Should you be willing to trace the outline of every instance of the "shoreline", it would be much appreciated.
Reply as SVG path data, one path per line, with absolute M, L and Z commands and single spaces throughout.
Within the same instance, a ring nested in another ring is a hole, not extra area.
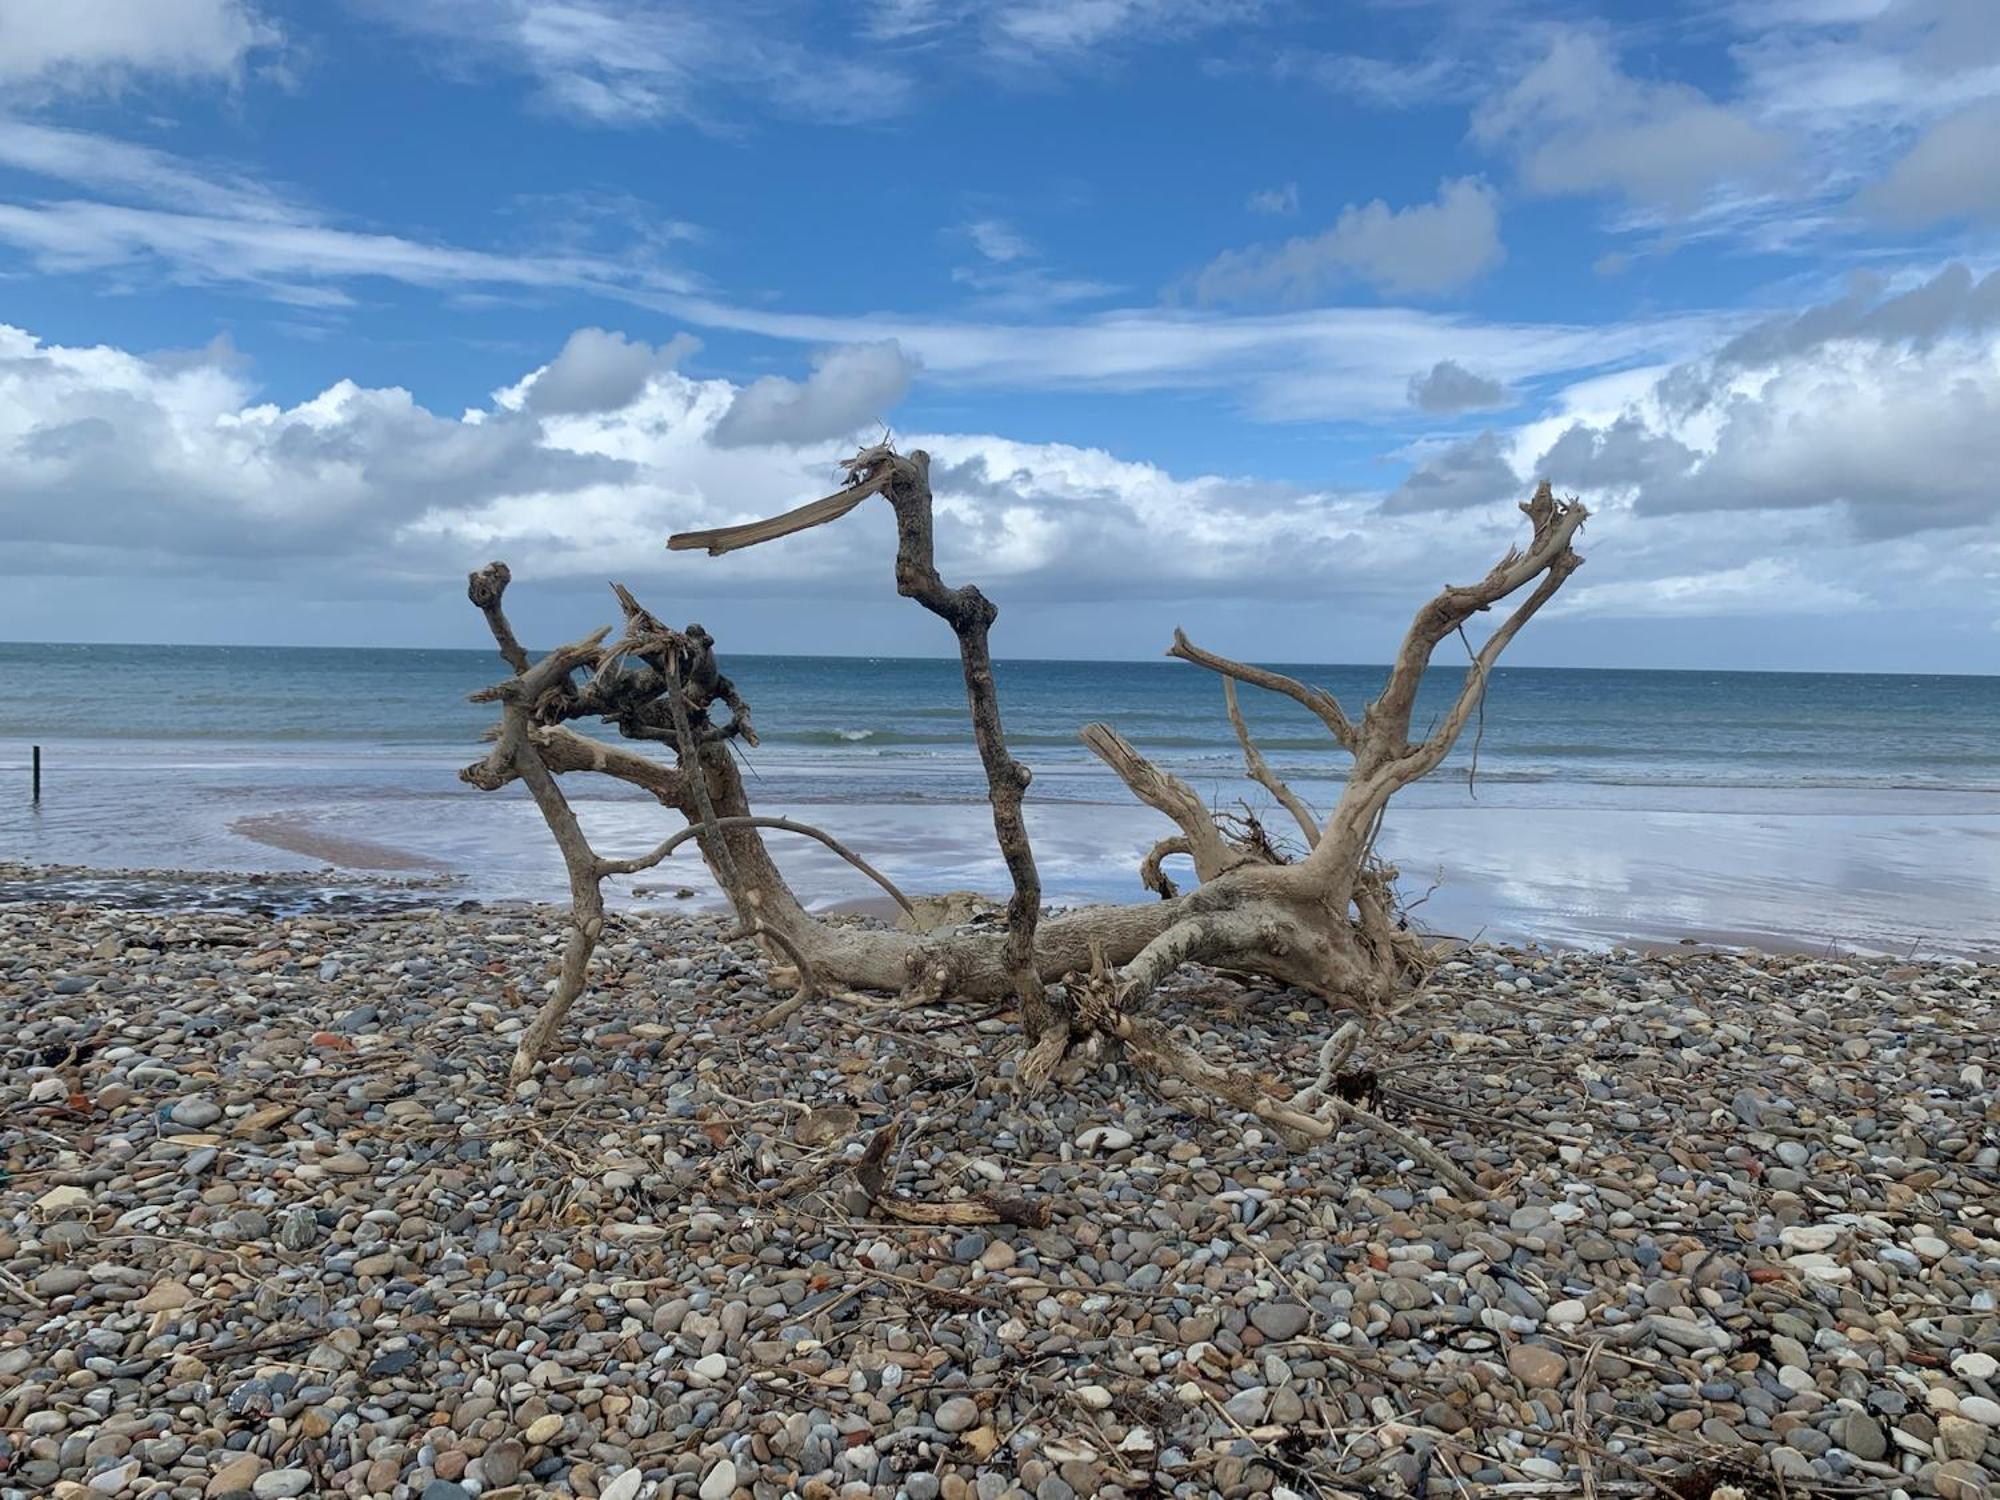
M 438 906 L 467 911 L 562 913 L 568 902 L 552 896 L 473 896 L 464 874 L 423 863 L 344 866 L 329 859 L 324 870 L 241 871 L 188 868 L 124 869 L 0 860 L 0 907 L 70 904 L 154 910 L 245 910 L 291 916 L 317 910 L 406 911 Z M 1505 952 L 1666 954 L 1708 951 L 1768 956 L 1979 965 L 2000 962 L 2000 946 L 1968 941 L 1949 952 L 1900 951 L 1795 934 L 1711 928 L 1671 937 L 1637 932 L 1593 942 L 1561 937 L 1500 938 L 1432 932 L 1438 942 Z M 718 914 L 727 909 L 704 869 L 692 864 L 650 872 L 620 889 L 607 881 L 610 908 L 626 916 L 669 920 Z M 894 920 L 897 908 L 880 894 L 860 894 L 817 903 L 810 908 L 818 915 Z M 1103 903 L 1078 903 L 1045 907 L 1045 914 Z M 695 875 L 693 884 L 662 877 Z M 1000 905 L 1005 895 L 978 893 Z M 183 907 L 181 892 L 199 892 Z M 384 844 L 369 847 L 400 854 Z M 315 847 L 338 848 L 340 840 Z
M 1947 1495 L 2000 1461 L 2000 1157 L 1987 1116 L 2000 968 L 1678 950 L 1652 954 L 1469 949 L 1445 968 L 1428 1003 L 1377 1028 L 1365 1051 L 1387 1111 L 1481 1182 L 1491 1201 L 1463 1202 L 1369 1131 L 1288 1152 L 1254 1124 L 1104 1066 L 1073 1070 L 1032 1100 L 1012 1089 L 1018 1030 L 1004 1014 L 815 1000 L 775 1031 L 758 1025 L 787 995 L 717 917 L 614 914 L 556 1055 L 519 1088 L 506 1078 L 515 1038 L 550 971 L 556 928 L 543 908 L 260 914 L 81 906 L 0 906 L 0 1272 L 0 1436 L 12 1445 L 0 1495 L 61 1494 L 115 1470 L 189 1494 L 433 1495 L 438 1500 L 763 1493 L 973 1496 L 1422 1492 L 1425 1474 L 1476 1495 L 1501 1484 L 1648 1486 L 1702 1473 L 1758 1491 L 1887 1486 Z M 1161 992 L 1160 1019 L 1199 1031 L 1214 1063 L 1306 1081 L 1337 1017 L 1319 1004 L 1191 971 Z M 911 1225 L 872 1207 L 852 1173 L 867 1141 L 898 1124 L 892 1188 L 907 1201 L 963 1204 L 996 1187 L 1048 1213 L 1046 1227 Z M 103 1442 L 112 1391 L 123 1440 Z

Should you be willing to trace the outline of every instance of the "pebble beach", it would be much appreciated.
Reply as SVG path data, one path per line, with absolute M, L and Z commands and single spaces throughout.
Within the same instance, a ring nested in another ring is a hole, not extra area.
M 805 1497 L 1663 1495 L 1994 1495 L 2000 1466 L 2000 968 L 1968 961 L 1470 947 L 1367 1045 L 1383 1115 L 1433 1141 L 1490 1196 L 1464 1202 L 1376 1133 L 1351 1128 L 1303 1151 L 1106 1062 L 1018 1098 L 1011 1014 L 825 998 L 760 1031 L 787 992 L 710 916 L 614 915 L 557 1057 L 520 1087 L 507 1082 L 514 1040 L 550 978 L 561 914 L 533 907 L 460 909 L 417 886 L 372 910 L 189 909 L 69 895 L 0 908 L 0 1499 L 114 1497 Z M 1163 993 L 1160 1011 L 1214 1059 L 1304 1083 L 1337 1016 L 1300 996 L 1191 971 Z M 1046 1227 L 909 1225 L 872 1204 L 852 1169 L 877 1130 L 895 1124 L 894 1190 L 936 1204 L 1000 1189 L 1042 1207 Z

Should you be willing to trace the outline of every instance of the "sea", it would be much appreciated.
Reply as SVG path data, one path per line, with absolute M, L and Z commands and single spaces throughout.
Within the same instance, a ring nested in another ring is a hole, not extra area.
M 2000 953 L 2000 677 L 1502 668 L 1452 758 L 1394 801 L 1380 837 L 1417 922 L 1445 935 L 1570 945 L 1707 941 L 1934 956 Z M 297 872 L 330 888 L 426 878 L 458 900 L 562 899 L 562 863 L 520 789 L 484 794 L 458 781 L 494 715 L 467 695 L 505 674 L 490 651 L 0 644 L 0 861 L 107 869 Z M 852 845 L 908 890 L 1005 890 L 955 659 L 731 656 L 723 664 L 752 704 L 762 744 L 739 752 L 757 809 L 805 818 Z M 1137 861 L 1170 825 L 1133 800 L 1077 739 L 1080 725 L 1102 719 L 1224 811 L 1254 813 L 1279 840 L 1298 838 L 1290 819 L 1246 777 L 1215 677 L 1180 661 L 1020 661 L 996 664 L 1003 716 L 1014 752 L 1033 769 L 1029 820 L 1050 904 L 1143 899 Z M 1245 689 L 1246 719 L 1269 761 L 1316 810 L 1332 805 L 1348 763 L 1315 718 L 1287 700 Z M 604 777 L 567 777 L 566 788 L 601 852 L 633 855 L 672 831 L 676 815 Z M 828 909 L 866 901 L 874 889 L 814 844 L 773 834 L 775 852 L 804 900 Z M 691 848 L 660 869 L 620 883 L 614 899 L 635 908 L 713 905 L 717 896 Z M 1334 692 L 1355 716 L 1384 679 L 1383 666 L 1269 664 Z M 1442 715 L 1463 674 L 1446 663 L 1433 670 L 1415 715 L 1420 727 Z M 29 795 L 34 745 L 42 746 L 42 799 Z M 35 893 L 16 879 L 0 899 Z

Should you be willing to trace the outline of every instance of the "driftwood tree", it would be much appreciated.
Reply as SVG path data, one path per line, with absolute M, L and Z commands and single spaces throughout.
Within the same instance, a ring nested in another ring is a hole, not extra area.
M 768 852 L 763 834 L 781 830 L 817 839 L 878 881 L 913 918 L 912 902 L 857 855 L 817 828 L 752 813 L 729 741 L 756 742 L 749 709 L 716 662 L 711 639 L 699 626 L 670 630 L 615 584 L 626 622 L 615 642 L 607 629 L 530 662 L 501 609 L 509 571 L 498 562 L 472 576 L 470 588 L 513 675 L 476 696 L 502 708 L 491 753 L 460 775 L 484 790 L 523 781 L 548 823 L 569 869 L 574 909 L 557 987 L 519 1043 L 517 1077 L 546 1053 L 579 992 L 603 922 L 602 880 L 651 867 L 692 838 L 749 937 L 759 942 L 803 998 L 816 989 L 886 991 L 932 1000 L 1014 998 L 1024 1027 L 1023 1085 L 1041 1086 L 1074 1048 L 1112 1046 L 1140 1068 L 1174 1076 L 1299 1138 L 1320 1138 L 1363 1112 L 1329 1087 L 1357 1037 L 1351 1023 L 1326 1043 L 1317 1080 L 1295 1095 L 1214 1067 L 1147 1014 L 1149 997 L 1176 970 L 1194 963 L 1261 975 L 1349 1007 L 1364 1024 L 1414 993 L 1434 961 L 1425 941 L 1398 919 L 1392 871 L 1375 858 L 1374 841 L 1390 797 L 1441 764 L 1480 705 L 1495 660 L 1582 561 L 1571 545 L 1587 511 L 1542 484 L 1523 506 L 1532 534 L 1476 583 L 1446 588 L 1417 612 L 1380 693 L 1356 721 L 1323 689 L 1203 650 L 1177 631 L 1169 654 L 1217 674 L 1249 774 L 1296 820 L 1306 850 L 1288 861 L 1256 827 L 1225 824 L 1187 783 L 1153 764 L 1108 724 L 1085 725 L 1081 737 L 1139 799 L 1166 815 L 1180 830 L 1146 855 L 1140 874 L 1158 900 L 1042 916 L 1039 879 L 1021 805 L 1030 774 L 1008 751 L 986 638 L 998 611 L 974 585 L 948 586 L 936 571 L 928 455 L 876 446 L 845 462 L 849 481 L 838 492 L 766 521 L 672 537 L 670 547 L 722 554 L 834 522 L 873 496 L 886 498 L 897 520 L 896 587 L 947 622 L 958 640 L 974 736 L 987 778 L 996 836 L 1013 885 L 1003 932 L 961 927 L 895 929 L 823 922 L 805 911 Z M 1338 803 L 1321 819 L 1264 761 L 1239 711 L 1237 684 L 1287 696 L 1314 714 L 1353 763 Z M 596 771 L 637 785 L 686 817 L 688 826 L 637 859 L 607 860 L 590 849 L 560 787 L 560 777 Z M 1476 652 L 1452 707 L 1426 735 L 1414 736 L 1411 714 L 1433 651 L 1478 614 L 1520 596 Z M 671 763 L 575 733 L 567 721 L 607 720 L 626 738 L 671 746 Z M 1162 868 L 1176 854 L 1192 859 L 1196 886 L 1180 893 Z

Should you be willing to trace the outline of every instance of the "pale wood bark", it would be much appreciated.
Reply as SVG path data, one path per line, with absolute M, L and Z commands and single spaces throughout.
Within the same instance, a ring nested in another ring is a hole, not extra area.
M 1153 764 L 1107 724 L 1085 726 L 1083 739 L 1139 799 L 1163 812 L 1180 830 L 1148 853 L 1140 874 L 1159 901 L 1042 916 L 1039 880 L 1022 807 L 1031 776 L 1007 749 L 988 640 L 998 610 L 975 586 L 947 587 L 936 570 L 929 456 L 877 446 L 846 462 L 851 482 L 839 492 L 766 521 L 676 536 L 669 545 L 724 553 L 826 525 L 880 494 L 897 517 L 897 589 L 946 621 L 956 635 L 973 732 L 1012 889 L 1004 934 L 952 929 L 909 933 L 813 919 L 770 859 L 761 831 L 775 828 L 813 836 L 883 885 L 907 911 L 913 905 L 873 867 L 821 830 L 753 814 L 728 741 L 753 738 L 749 707 L 716 666 L 711 642 L 698 625 L 671 632 L 620 588 L 627 632 L 609 648 L 603 631 L 530 663 L 500 609 L 508 573 L 497 564 L 473 576 L 469 589 L 515 676 L 477 696 L 503 706 L 494 750 L 461 776 L 487 790 L 522 780 L 544 814 L 572 875 L 572 929 L 554 996 L 523 1041 L 518 1067 L 533 1065 L 578 991 L 602 921 L 601 879 L 650 866 L 693 838 L 745 926 L 797 969 L 801 983 L 983 1001 L 1010 996 L 1019 1001 L 1028 1048 L 1019 1070 L 1028 1085 L 1050 1076 L 1072 1042 L 1092 1033 L 1109 1039 L 1140 1067 L 1171 1074 L 1291 1135 L 1324 1138 L 1342 1123 L 1365 1125 L 1426 1162 L 1464 1196 L 1479 1191 L 1454 1162 L 1328 1088 L 1352 1041 L 1327 1046 L 1318 1083 L 1292 1097 L 1208 1063 L 1140 1013 L 1166 978 L 1190 963 L 1261 974 L 1351 1006 L 1364 1021 L 1406 1001 L 1432 960 L 1396 910 L 1391 871 L 1372 852 L 1388 798 L 1441 763 L 1478 707 L 1500 653 L 1581 563 L 1571 543 L 1587 512 L 1543 483 L 1522 507 L 1533 533 L 1475 584 L 1447 587 L 1417 612 L 1379 695 L 1355 723 L 1331 694 L 1279 673 L 1216 656 L 1176 633 L 1170 654 L 1219 673 L 1248 775 L 1290 812 L 1308 848 L 1291 864 L 1259 839 L 1231 838 L 1191 787 Z M 1281 694 L 1313 712 L 1353 763 L 1340 799 L 1321 819 L 1277 776 L 1252 740 L 1237 699 L 1237 683 Z M 690 826 L 637 860 L 606 861 L 588 849 L 556 779 L 593 770 L 640 786 L 687 817 Z M 1476 653 L 1450 711 L 1423 741 L 1409 737 L 1415 694 L 1439 642 L 1533 583 Z M 672 745 L 674 766 L 575 734 L 562 721 L 590 716 L 612 721 L 626 737 Z M 1192 856 L 1198 885 L 1181 895 L 1160 866 L 1174 853 Z M 731 712 L 727 723 L 708 717 L 718 702 Z

